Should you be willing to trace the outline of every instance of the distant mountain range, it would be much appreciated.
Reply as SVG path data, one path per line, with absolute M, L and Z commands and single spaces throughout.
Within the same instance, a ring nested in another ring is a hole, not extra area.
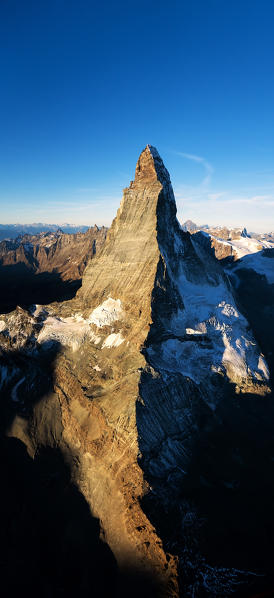
M 35 234 L 21 234 L 15 239 L 7 239 L 0 241 L 0 311 L 9 311 L 18 304 L 23 305 L 34 302 L 50 302 L 63 297 L 68 298 L 75 293 L 81 284 L 81 278 L 87 262 L 91 260 L 105 242 L 107 228 L 103 227 L 99 229 L 96 225 L 85 232 L 64 233 L 61 229 Z
M 207 224 L 198 225 L 189 219 L 182 224 L 182 227 L 185 232 L 195 233 L 199 231 L 203 231 L 217 238 L 222 239 L 226 241 L 237 239 L 241 237 L 247 237 L 254 238 L 260 241 L 265 241 L 274 242 L 274 231 L 266 233 L 262 233 L 248 232 L 245 227 L 229 228 L 226 226 L 211 226 Z
M 7 240 L 16 239 L 18 236 L 27 234 L 32 235 L 48 232 L 56 232 L 58 231 L 69 234 L 81 233 L 85 233 L 90 227 L 86 225 L 77 225 L 65 223 L 61 224 L 33 223 L 29 224 L 0 224 L 0 241 Z M 244 234 L 252 238 L 274 242 L 274 231 L 266 233 L 261 233 L 247 232 L 246 228 L 236 228 L 230 229 L 225 226 L 211 226 L 207 224 L 198 225 L 189 219 L 182 224 L 182 227 L 184 231 L 192 233 L 199 231 L 204 231 L 216 237 L 221 238 L 224 240 L 235 239 Z
M 6 239 L 14 239 L 20 235 L 25 234 L 29 234 L 33 235 L 38 234 L 42 232 L 55 232 L 61 229 L 65 233 L 75 233 L 80 232 L 85 233 L 89 227 L 84 225 L 76 225 L 65 223 L 61 225 L 55 224 L 38 223 L 24 224 L 0 224 L 0 241 Z

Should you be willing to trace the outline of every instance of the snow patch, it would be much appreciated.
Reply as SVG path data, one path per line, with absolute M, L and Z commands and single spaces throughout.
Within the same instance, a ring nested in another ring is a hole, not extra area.
M 15 402 L 19 402 L 19 397 L 18 399 L 17 392 L 20 385 L 25 381 L 26 377 L 25 376 L 22 378 L 16 383 L 11 392 L 11 399 Z
M 189 335 L 203 335 L 204 333 L 203 331 L 199 330 L 195 330 L 191 328 L 186 328 L 186 334 Z
M 237 318 L 240 316 L 235 308 L 235 307 L 229 304 L 224 301 L 223 301 L 217 306 L 219 307 L 223 307 L 222 312 L 222 314 L 227 315 L 225 316 L 229 317 L 233 316 Z
M 4 320 L 0 320 L 0 332 L 1 332 L 7 328 L 7 325 L 5 321 Z
M 60 343 L 63 345 L 71 347 L 73 351 L 76 351 L 86 339 L 98 345 L 102 338 L 95 334 L 90 328 L 88 320 L 80 319 L 78 314 L 77 320 L 74 316 L 62 319 L 50 316 L 45 320 L 44 325 L 36 340 L 40 343 L 48 341 L 55 341 Z
M 258 361 L 258 369 L 262 371 L 265 378 L 268 379 L 269 379 L 269 370 L 267 365 L 261 354 Z
M 242 346 L 240 339 L 236 339 L 235 347 L 225 332 L 223 335 L 223 340 L 225 348 L 222 358 L 222 362 L 226 370 L 226 374 L 231 381 L 236 382 L 238 378 L 242 379 L 246 378 L 248 374 L 244 348 Z
M 102 346 L 102 349 L 105 348 L 117 347 L 124 342 L 125 339 L 123 337 L 120 332 L 118 333 L 113 333 L 108 336 L 105 340 Z
M 254 238 L 244 237 L 246 236 L 241 236 L 239 239 L 225 240 L 219 237 L 209 234 L 208 235 L 209 237 L 216 240 L 223 245 L 230 246 L 233 252 L 234 256 L 236 260 L 240 259 L 248 255 L 254 254 L 261 251 L 264 248 L 274 248 L 274 244 L 270 242 L 258 240 Z
M 233 263 L 231 267 L 227 268 L 227 272 L 229 276 L 234 275 L 237 277 L 237 270 L 244 269 L 251 269 L 262 276 L 266 277 L 268 284 L 274 284 L 274 256 L 270 257 L 266 255 L 262 252 L 258 253 L 245 256 L 243 260 L 239 260 Z M 274 254 L 274 244 L 272 244 L 273 250 Z
M 110 325 L 117 320 L 122 319 L 123 315 L 122 305 L 120 299 L 116 300 L 110 297 L 103 302 L 103 303 L 93 310 L 88 319 L 88 322 L 94 324 L 99 328 Z
M 32 315 L 32 316 L 37 317 L 41 315 L 42 313 L 46 314 L 47 313 L 43 305 L 37 304 L 33 304 L 30 308 L 29 310 Z
M 211 374 L 226 375 L 230 381 L 236 385 L 237 389 L 243 392 L 250 392 L 250 386 L 254 383 L 267 383 L 269 376 L 266 364 L 253 337 L 246 319 L 238 310 L 227 280 L 217 263 L 215 268 L 210 264 L 208 269 L 203 266 L 205 257 L 202 248 L 193 243 L 193 248 L 200 263 L 200 268 L 196 270 L 192 267 L 192 263 L 185 260 L 180 260 L 179 267 L 169 260 L 162 249 L 169 275 L 182 298 L 183 308 L 179 308 L 171 319 L 165 322 L 165 328 L 170 331 L 170 338 L 163 339 L 161 343 L 152 344 L 147 350 L 150 362 L 155 369 L 159 368 L 164 372 L 178 372 L 190 378 L 197 384 L 203 383 L 208 384 Z M 271 262 L 271 258 L 264 258 Z

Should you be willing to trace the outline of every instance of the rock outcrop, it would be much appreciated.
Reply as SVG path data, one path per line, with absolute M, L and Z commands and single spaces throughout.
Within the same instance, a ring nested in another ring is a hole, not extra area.
M 104 243 L 108 229 L 104 227 L 99 228 L 95 225 L 85 233 L 65 234 L 61 230 L 33 235 L 25 234 L 12 241 L 0 241 L 0 274 L 1 282 L 0 289 L 1 293 L 0 304 L 1 311 L 10 311 L 16 304 L 25 305 L 32 303 L 50 302 L 54 300 L 64 300 L 75 294 L 80 285 L 83 272 L 87 264 L 100 250 Z
M 244 316 L 239 312 L 228 280 L 219 262 L 181 228 L 176 218 L 176 205 L 169 175 L 156 149 L 147 145 L 137 162 L 135 178 L 125 190 L 120 207 L 101 250 L 88 264 L 84 272 L 82 287 L 71 301 L 32 308 L 29 312 L 20 310 L 0 318 L 0 340 L 3 353 L 1 384 L 7 403 L 8 435 L 22 440 L 32 457 L 44 447 L 57 447 L 70 467 L 72 480 L 85 499 L 94 517 L 100 521 L 101 535 L 112 551 L 120 572 L 113 596 L 141 595 L 152 597 L 205 596 L 209 598 L 228 595 L 249 577 L 238 568 L 257 567 L 256 555 L 252 561 L 244 534 L 246 524 L 254 519 L 253 506 L 247 507 L 242 525 L 244 504 L 257 475 L 269 473 L 270 461 L 261 466 L 269 430 L 264 427 L 271 411 L 270 388 L 267 365 Z M 40 384 L 43 355 L 51 360 L 52 386 L 45 385 L 43 396 L 32 401 L 30 389 Z M 265 429 L 264 443 L 259 439 L 254 449 L 254 432 Z M 204 538 L 200 540 L 204 517 L 211 524 L 205 525 Z M 231 541 L 238 525 L 237 546 Z M 226 545 L 217 553 L 224 533 Z M 250 459 L 254 461 L 254 470 L 248 475 Z M 229 511 L 229 500 L 234 501 L 234 514 Z M 254 543 L 260 533 L 255 525 Z M 221 525 L 218 518 L 221 495 Z M 12 353 L 16 347 L 17 359 L 15 363 Z
M 28 268 L 32 269 L 35 273 L 50 272 L 55 271 L 59 272 L 63 280 L 75 280 L 81 277 L 88 261 L 100 250 L 104 243 L 108 229 L 104 227 L 99 228 L 95 225 L 94 227 L 90 227 L 86 233 L 74 233 L 76 234 L 63 233 L 61 229 L 55 232 L 49 232 L 32 235 L 27 234 L 18 238 L 14 241 L 2 241 L 0 244 L 0 260 L 2 266 L 8 266 L 20 263 L 24 263 Z

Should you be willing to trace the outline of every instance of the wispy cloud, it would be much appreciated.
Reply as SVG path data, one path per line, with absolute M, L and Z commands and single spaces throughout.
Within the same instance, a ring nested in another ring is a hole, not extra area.
M 202 180 L 193 181 L 191 185 L 177 179 L 174 189 L 178 212 L 178 217 L 181 222 L 189 218 L 199 223 L 208 222 L 213 225 L 224 224 L 228 226 L 247 226 L 249 230 L 256 230 L 265 231 L 273 228 L 274 220 L 274 185 L 271 180 L 267 182 L 251 185 L 249 180 L 245 186 L 237 187 L 237 172 L 234 178 L 231 174 L 229 186 L 214 186 L 214 176 L 215 170 L 212 164 L 204 157 L 191 153 L 174 151 L 173 154 L 189 160 L 202 166 L 205 172 Z
M 204 186 L 206 186 L 210 184 L 212 175 L 214 173 L 214 169 L 212 165 L 203 157 L 194 154 L 190 154 L 185 152 L 173 152 L 177 155 L 200 164 L 202 164 L 205 169 L 206 173 L 206 174 L 201 184 Z
M 227 205 L 228 204 L 250 204 L 259 206 L 263 206 L 274 205 L 274 195 L 264 195 L 242 196 L 227 193 L 227 198 L 218 199 L 225 194 L 220 194 L 208 194 L 208 197 L 211 202 L 218 201 L 218 205 L 222 203 Z
M 208 195 L 208 199 L 212 200 L 214 201 L 224 197 L 224 196 L 226 192 L 217 192 L 215 193 L 209 193 Z

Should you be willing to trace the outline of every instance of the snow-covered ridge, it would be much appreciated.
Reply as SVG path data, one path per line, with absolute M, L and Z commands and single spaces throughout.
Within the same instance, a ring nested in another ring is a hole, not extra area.
M 239 239 L 225 240 L 217 235 L 213 235 L 204 231 L 199 231 L 194 237 L 194 241 L 199 241 L 199 234 L 201 239 L 205 238 L 211 241 L 211 247 L 214 247 L 216 258 L 221 259 L 228 257 L 233 258 L 233 263 L 229 263 L 225 266 L 225 270 L 230 276 L 237 276 L 237 269 L 249 269 L 253 270 L 262 276 L 265 276 L 269 284 L 274 284 L 274 243 L 268 240 L 252 238 L 241 235 Z M 226 252 L 226 248 L 230 248 L 230 251 Z M 236 277 L 234 282 L 237 284 Z
M 274 284 L 274 243 L 264 240 L 258 240 L 254 238 L 242 237 L 240 239 L 229 241 L 224 241 L 221 239 L 217 239 L 219 243 L 226 245 L 230 245 L 233 253 L 234 260 L 233 264 L 228 266 L 227 271 L 229 274 L 237 272 L 237 269 L 247 268 L 253 270 L 260 275 L 265 276 L 269 284 Z M 270 250 L 271 255 L 273 251 L 273 257 L 266 252 Z
M 193 247 L 196 254 L 195 262 L 200 262 L 201 271 L 197 274 L 187 260 L 181 259 L 175 268 L 162 247 L 163 254 L 169 274 L 182 299 L 183 309 L 179 308 L 171 320 L 166 322 L 165 326 L 170 332 L 170 338 L 164 338 L 160 344 L 152 344 L 148 349 L 148 357 L 154 368 L 174 373 L 179 372 L 188 377 L 198 384 L 202 383 L 209 386 L 212 374 L 224 375 L 235 385 L 238 392 L 250 392 L 251 384 L 267 387 L 269 376 L 267 364 L 253 337 L 246 319 L 238 310 L 230 287 L 218 264 L 208 265 L 208 256 L 201 246 L 193 243 Z M 174 241 L 174 252 L 178 254 L 178 235 Z M 183 246 L 180 253 L 184 253 Z
M 242 236 L 240 239 L 223 241 L 223 239 L 216 237 L 218 241 L 226 245 L 230 245 L 233 251 L 235 259 L 240 259 L 248 255 L 256 253 L 260 251 L 265 248 L 270 249 L 274 249 L 274 244 L 270 242 L 266 241 L 259 241 L 256 239 Z
M 261 275 L 266 277 L 268 284 L 274 284 L 274 245 L 273 247 L 273 257 L 268 256 L 263 252 L 258 252 L 254 254 L 247 255 L 242 259 L 235 261 L 231 267 L 226 269 L 229 275 L 237 276 L 237 270 L 245 268 L 253 270 L 257 273 Z

